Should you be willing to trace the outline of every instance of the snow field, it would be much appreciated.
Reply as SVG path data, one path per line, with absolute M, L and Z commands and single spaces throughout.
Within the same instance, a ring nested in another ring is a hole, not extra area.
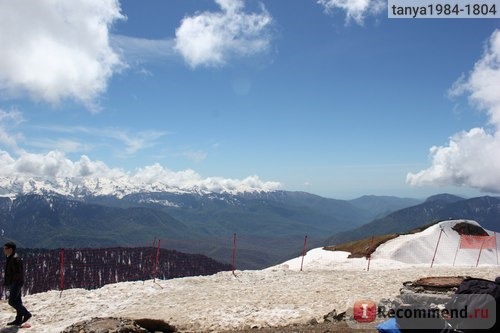
M 459 250 L 456 267 L 452 265 L 459 237 L 451 228 L 453 221 L 446 221 L 417 234 L 398 237 L 379 247 L 372 257 L 370 271 L 366 270 L 367 262 L 365 258 L 347 259 L 348 253 L 327 251 L 319 248 L 310 250 L 304 258 L 303 271 L 300 272 L 301 256 L 279 265 L 258 271 L 236 271 L 236 277 L 230 272 L 221 272 L 211 276 L 190 277 L 168 280 L 129 282 L 108 285 L 96 290 L 70 289 L 63 292 L 52 291 L 24 297 L 24 303 L 33 314 L 30 332 L 56 333 L 76 322 L 95 317 L 118 317 L 162 319 L 184 331 L 215 331 L 248 327 L 281 326 L 296 323 L 305 323 L 314 318 L 321 322 L 324 315 L 335 309 L 339 312 L 346 311 L 358 300 L 371 300 L 377 302 L 383 298 L 392 298 L 398 295 L 403 282 L 430 276 L 470 276 L 493 279 L 500 274 L 500 267 L 496 265 L 496 251 L 488 250 L 482 255 L 479 267 L 475 267 L 478 250 Z M 0 321 L 7 322 L 13 319 L 14 313 L 5 300 L 0 305 Z M 443 248 L 439 248 L 434 267 L 429 268 L 441 226 L 448 235 L 442 235 Z

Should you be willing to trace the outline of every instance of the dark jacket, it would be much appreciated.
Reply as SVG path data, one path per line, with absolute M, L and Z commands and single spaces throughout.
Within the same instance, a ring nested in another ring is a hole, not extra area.
M 9 286 L 15 284 L 20 284 L 20 285 L 24 284 L 24 279 L 23 266 L 21 258 L 15 253 L 5 259 L 6 260 L 4 282 L 4 286 Z

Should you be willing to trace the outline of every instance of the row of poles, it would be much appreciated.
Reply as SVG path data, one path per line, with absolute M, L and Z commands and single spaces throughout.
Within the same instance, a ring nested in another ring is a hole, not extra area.
M 157 247 L 156 248 L 155 265 L 154 264 L 153 277 L 154 283 L 156 283 L 156 279 L 158 270 L 160 253 L 161 241 L 159 238 L 158 241 L 154 240 L 153 244 L 153 248 Z M 60 287 L 61 293 L 64 289 L 65 260 L 64 249 L 60 249 Z M 235 265 L 236 255 L 237 235 L 235 232 L 233 235 L 232 264 L 232 273 L 236 276 L 235 272 L 236 268 Z M 374 243 L 374 236 L 371 236 L 370 246 L 366 248 L 367 254 L 366 253 L 367 263 L 367 272 L 370 268 L 371 258 L 371 253 Z M 308 237 L 307 234 L 304 238 L 304 242 L 301 254 L 301 262 L 300 271 L 303 271 L 304 258 L 307 252 L 307 243 Z M 436 246 L 434 253 L 431 264 L 432 269 L 435 259 L 436 255 L 443 231 L 441 228 Z M 481 247 L 477 261 L 476 266 L 477 267 L 481 253 L 482 248 Z M 497 255 L 498 258 L 498 252 Z
M 156 241 L 156 238 L 153 243 L 153 248 L 157 247 L 156 250 L 155 263 L 153 273 L 153 279 L 155 283 L 156 281 L 159 263 L 160 252 L 161 244 L 161 240 Z M 65 261 L 65 256 L 64 249 L 60 249 L 60 287 L 61 293 L 64 289 Z M 235 232 L 233 235 L 232 263 L 232 272 L 235 276 L 236 265 L 237 235 Z M 367 271 L 371 270 L 370 269 L 371 257 L 371 253 L 373 248 L 374 242 L 374 236 L 371 236 L 370 246 L 366 248 L 367 254 L 366 253 L 367 263 Z M 307 252 L 307 243 L 308 237 L 307 234 L 304 238 L 303 248 L 301 254 L 301 262 L 300 271 L 303 271 L 304 259 Z M 443 230 L 441 229 L 436 246 L 431 264 L 431 268 L 433 266 L 437 251 L 441 238 Z M 479 261 L 479 256 L 478 258 L 477 264 Z
M 498 246 L 497 248 L 496 240 L 497 236 L 495 231 L 493 236 L 475 236 L 477 237 L 481 237 L 482 239 L 481 244 L 479 248 L 479 252 L 478 257 L 476 261 L 476 267 L 478 267 L 482 251 L 486 242 L 489 237 L 493 237 L 495 241 L 494 246 L 496 253 L 497 266 L 499 265 Z M 432 269 L 440 242 L 442 234 L 444 233 L 444 230 L 441 226 L 441 228 L 436 245 L 433 257 L 431 262 L 431 266 L 430 266 Z M 453 263 L 453 267 L 455 264 L 458 252 L 462 245 L 462 237 L 461 235 L 460 240 L 458 246 L 456 250 L 454 259 Z
M 60 249 L 60 286 L 61 294 L 64 289 L 65 285 L 64 284 L 65 278 L 64 280 L 65 274 L 65 254 L 64 249 Z M 156 245 L 156 239 L 153 243 L 153 247 L 156 247 L 155 266 L 154 264 L 153 277 L 154 283 L 156 283 L 156 279 L 158 270 L 160 253 L 161 241 L 159 238 Z M 232 272 L 235 276 L 236 265 L 235 267 L 236 254 L 237 236 L 235 232 L 233 235 L 232 266 Z M 306 235 L 304 239 L 303 249 L 301 254 L 302 258 L 300 271 L 304 270 L 303 269 L 304 258 L 307 252 L 307 242 L 308 236 Z
M 156 251 L 155 262 L 153 273 L 153 279 L 156 283 L 156 279 L 158 270 L 160 253 L 161 241 L 159 238 L 156 246 L 156 239 L 153 243 L 153 247 L 156 247 Z M 60 291 L 64 290 L 64 275 L 65 271 L 64 254 L 64 249 L 61 249 L 60 254 Z M 237 235 L 235 232 L 233 235 L 232 264 L 232 271 L 233 275 L 237 275 L 235 273 L 236 268 L 235 264 L 236 256 Z M 300 271 L 303 271 L 304 258 L 307 253 L 307 243 L 308 237 L 307 234 L 304 238 L 303 248 L 301 254 L 301 264 Z M 367 257 L 367 272 L 370 268 L 371 258 L 371 253 L 374 242 L 374 236 L 371 237 L 370 245 L 367 249 L 366 259 Z M 431 269 L 434 263 L 437 251 L 443 231 L 441 228 L 436 246 L 431 264 Z M 477 266 L 481 252 L 480 250 L 476 266 Z
M 371 255 L 372 251 L 373 253 L 374 239 L 372 235 L 369 247 L 366 248 L 367 267 L 367 271 L 370 271 Z M 235 275 L 235 268 L 236 246 L 236 233 L 234 233 L 233 238 L 233 248 L 232 265 L 233 275 Z M 300 271 L 303 271 L 304 258 L 306 254 L 307 250 L 307 240 L 308 236 L 306 235 L 304 239 L 304 243 L 303 248 L 301 255 L 302 259 L 301 260 L 301 264 Z M 443 232 L 445 231 L 441 228 L 436 246 L 430 267 L 432 268 L 434 263 L 437 252 L 441 238 Z M 476 267 L 478 266 L 485 240 L 484 239 L 479 250 L 479 254 L 476 263 Z M 495 239 L 495 245 L 497 257 L 497 266 L 499 261 L 498 256 L 498 250 L 496 246 L 496 231 L 494 235 Z M 454 266 L 455 264 L 456 256 L 461 245 L 461 242 L 457 248 L 457 252 L 455 255 Z
M 235 266 L 236 250 L 236 246 L 237 236 L 235 232 L 233 235 L 233 241 L 232 262 L 232 271 L 233 275 L 237 275 L 235 273 Z M 307 234 L 304 238 L 304 242 L 303 247 L 301 254 L 301 264 L 300 271 L 303 271 L 304 258 L 307 253 L 307 241 L 308 237 Z M 368 262 L 367 265 L 367 271 L 369 271 L 370 267 L 371 257 L 371 253 L 368 252 L 372 250 L 374 242 L 374 237 L 373 235 L 371 239 L 370 245 L 371 246 L 367 247 L 367 253 L 366 257 Z

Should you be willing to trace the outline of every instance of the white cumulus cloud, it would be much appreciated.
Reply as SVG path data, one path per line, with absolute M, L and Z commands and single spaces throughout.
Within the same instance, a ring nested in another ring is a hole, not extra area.
M 280 188 L 280 183 L 271 181 L 265 182 L 255 175 L 240 179 L 231 179 L 220 177 L 203 177 L 191 169 L 176 171 L 169 170 L 158 163 L 137 169 L 133 172 L 128 172 L 118 168 L 111 168 L 101 161 L 94 161 L 83 154 L 78 161 L 72 161 L 63 153 L 59 151 L 51 151 L 46 154 L 36 154 L 23 152 L 18 157 L 12 157 L 8 152 L 0 150 L 0 195 L 23 193 L 43 189 L 65 194 L 72 194 L 76 191 L 86 189 L 100 195 L 126 194 L 143 191 L 184 191 L 223 192 L 233 193 L 249 191 L 272 191 Z M 17 193 L 12 193 L 12 189 L 16 189 Z
M 500 37 L 500 30 L 495 30 L 490 39 L 483 56 L 475 65 L 469 76 L 460 78 L 453 86 L 450 93 L 453 97 L 464 93 L 469 93 L 469 99 L 472 104 L 485 111 L 489 114 L 491 123 L 498 129 L 500 128 Z
M 470 103 L 489 114 L 489 124 L 488 129 L 482 128 L 474 128 L 451 137 L 448 146 L 435 146 L 431 148 L 430 153 L 432 164 L 429 168 L 416 173 L 408 173 L 406 182 L 412 185 L 441 185 L 466 186 L 488 192 L 500 193 L 500 73 L 500 30 L 496 30 L 491 37 L 482 58 L 475 64 L 473 70 L 467 75 L 458 80 L 453 86 L 449 94 L 453 95 L 468 94 Z
M 106 89 L 108 79 L 123 66 L 119 56 L 112 49 L 109 42 L 109 30 L 114 21 L 125 18 L 121 14 L 118 0 L 18 0 L 14 1 L 0 0 L 0 90 L 5 96 L 13 97 L 27 95 L 36 100 L 41 100 L 56 104 L 64 99 L 73 99 L 95 108 L 95 99 Z
M 260 12 L 248 14 L 244 12 L 244 0 L 215 0 L 222 11 L 216 12 L 203 12 L 193 16 L 185 17 L 176 31 L 175 48 L 192 68 L 202 65 L 209 66 L 220 66 L 225 64 L 232 55 L 248 56 L 265 51 L 269 46 L 271 37 L 269 31 L 272 18 L 262 5 Z
M 336 9 L 345 11 L 346 15 L 346 22 L 348 23 L 353 20 L 362 26 L 367 15 L 376 15 L 387 9 L 386 1 L 380 0 L 318 0 L 317 3 L 324 7 L 325 11 L 328 13 L 334 12 Z

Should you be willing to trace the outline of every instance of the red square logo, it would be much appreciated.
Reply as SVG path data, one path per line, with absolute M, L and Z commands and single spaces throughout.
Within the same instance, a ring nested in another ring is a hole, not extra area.
M 353 309 L 353 316 L 356 321 L 362 323 L 367 323 L 372 322 L 376 319 L 377 313 L 377 306 L 375 302 L 368 300 L 361 300 L 354 303 Z

